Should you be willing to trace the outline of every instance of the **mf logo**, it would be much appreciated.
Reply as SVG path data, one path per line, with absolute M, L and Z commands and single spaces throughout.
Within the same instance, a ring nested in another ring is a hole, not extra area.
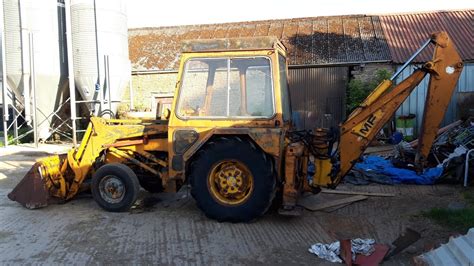
M 365 136 L 367 136 L 370 132 L 374 125 L 377 118 L 374 114 L 371 114 L 368 118 L 363 124 L 359 131 L 360 135 Z

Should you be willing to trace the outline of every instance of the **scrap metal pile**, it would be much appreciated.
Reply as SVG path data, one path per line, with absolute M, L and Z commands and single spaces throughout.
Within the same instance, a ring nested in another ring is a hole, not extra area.
M 405 183 L 423 184 L 444 183 L 462 183 L 466 175 L 465 167 L 466 163 L 466 155 L 468 151 L 474 149 L 474 117 L 463 121 L 457 121 L 447 126 L 440 129 L 434 142 L 430 153 L 426 161 L 426 165 L 425 170 L 415 169 L 415 157 L 418 144 L 418 139 L 411 142 L 402 142 L 396 146 L 394 154 L 387 158 L 383 158 L 379 156 L 366 156 L 362 162 L 356 164 L 351 173 L 346 179 L 346 183 L 361 184 L 372 182 L 388 184 Z M 469 157 L 468 170 L 469 176 L 474 176 L 474 151 Z M 469 182 L 473 183 L 474 178 L 470 178 Z
M 427 160 L 427 167 L 442 167 L 443 169 L 442 175 L 439 179 L 439 181 L 450 181 L 455 183 L 463 179 L 466 154 L 469 150 L 474 149 L 474 118 L 471 118 L 463 122 L 457 121 L 439 130 L 437 137 L 434 142 L 431 151 Z M 401 145 L 397 146 L 398 155 L 395 159 L 409 167 L 410 167 L 414 159 L 414 150 L 416 150 L 418 142 L 414 141 L 407 145 Z M 473 156 L 471 156 L 469 167 L 474 168 L 474 163 Z M 474 173 L 474 169 L 469 169 L 470 173 Z M 392 160 L 397 165 L 396 160 Z

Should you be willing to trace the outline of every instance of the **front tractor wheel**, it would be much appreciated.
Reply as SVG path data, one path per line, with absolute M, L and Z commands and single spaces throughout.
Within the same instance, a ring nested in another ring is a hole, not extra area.
M 97 172 L 93 176 L 91 185 L 92 195 L 94 199 L 98 204 L 99 206 L 108 211 L 115 212 L 127 211 L 136 202 L 140 187 L 138 179 L 136 175 L 128 166 L 117 163 L 113 163 L 111 164 L 107 164 L 99 168 Z
M 189 170 L 190 176 L 191 192 L 196 201 L 198 206 L 208 217 L 219 221 L 238 222 L 248 222 L 264 214 L 271 204 L 275 194 L 275 181 L 272 162 L 269 157 L 250 142 L 237 137 L 227 138 L 222 137 L 205 145 L 198 153 Z

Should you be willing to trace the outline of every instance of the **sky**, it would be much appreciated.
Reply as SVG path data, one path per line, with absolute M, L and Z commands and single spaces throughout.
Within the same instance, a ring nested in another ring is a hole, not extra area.
M 259 20 L 338 15 L 404 13 L 440 10 L 474 9 L 474 0 L 346 0 L 222 0 L 218 1 L 214 0 L 127 0 L 128 28 L 205 24 Z

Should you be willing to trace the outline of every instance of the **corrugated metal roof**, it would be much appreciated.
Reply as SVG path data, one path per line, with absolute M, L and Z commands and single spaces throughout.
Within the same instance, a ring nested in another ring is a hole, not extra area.
M 398 63 L 403 63 L 420 47 L 422 43 L 428 39 L 431 33 L 442 30 L 447 32 L 453 40 L 461 57 L 465 61 L 474 60 L 474 33 L 473 29 L 474 21 L 474 10 L 465 10 L 463 11 L 445 11 L 425 13 L 392 15 L 386 15 L 380 16 L 381 24 L 390 49 L 393 62 Z M 414 60 L 417 62 L 425 62 L 431 59 L 432 55 L 428 48 Z
M 463 265 L 474 265 L 474 228 L 471 228 L 466 235 L 450 239 L 448 243 L 442 245 L 436 249 L 421 255 L 418 258 L 425 262 L 429 265 L 435 266 L 452 265 L 450 266 Z
M 377 61 L 390 61 L 390 53 L 384 36 L 379 18 L 375 16 L 352 16 L 319 17 L 309 18 L 234 23 L 169 27 L 133 29 L 129 30 L 129 52 L 133 70 L 166 70 L 177 69 L 180 49 L 182 40 L 262 36 L 275 36 L 280 39 L 289 50 L 289 65 L 298 65 Z

